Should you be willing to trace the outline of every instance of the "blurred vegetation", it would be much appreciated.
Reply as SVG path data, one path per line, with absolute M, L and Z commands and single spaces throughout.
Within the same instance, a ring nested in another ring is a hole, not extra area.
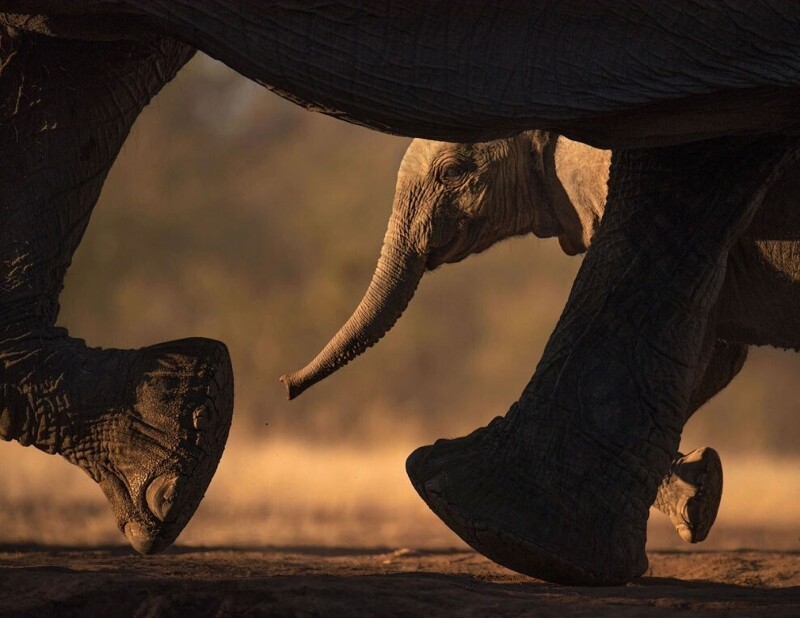
M 92 345 L 134 347 L 198 334 L 227 342 L 236 373 L 235 435 L 253 438 L 303 437 L 311 440 L 388 442 L 400 435 L 426 440 L 462 434 L 505 412 L 529 379 L 566 298 L 580 259 L 563 256 L 556 242 L 528 238 L 507 242 L 481 255 L 427 276 L 404 318 L 377 347 L 294 402 L 287 402 L 277 377 L 308 362 L 349 315 L 369 282 L 389 215 L 396 171 L 408 140 L 371 132 L 293 106 L 205 57 L 197 57 L 143 113 L 114 168 L 67 279 L 60 322 Z M 794 381 L 800 374 L 800 355 L 772 350 L 756 350 L 739 380 L 690 422 L 683 440 L 686 448 L 707 444 L 729 449 L 789 451 L 800 441 L 800 393 Z

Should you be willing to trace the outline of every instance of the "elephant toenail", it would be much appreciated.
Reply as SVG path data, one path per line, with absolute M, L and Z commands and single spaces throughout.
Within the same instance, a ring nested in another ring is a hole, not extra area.
M 169 515 L 174 503 L 177 486 L 178 477 L 173 474 L 163 474 L 152 481 L 146 491 L 146 500 L 149 510 L 161 521 L 165 521 Z
M 196 430 L 202 430 L 206 428 L 208 421 L 206 408 L 204 406 L 200 406 L 194 410 L 193 415 L 193 424 Z
M 680 524 L 676 526 L 676 530 L 679 536 L 685 541 L 689 543 L 695 543 L 694 533 L 692 527 L 686 524 Z
M 152 536 L 148 534 L 143 526 L 136 522 L 129 522 L 125 524 L 124 533 L 132 547 L 139 553 L 147 555 L 155 552 L 156 540 Z

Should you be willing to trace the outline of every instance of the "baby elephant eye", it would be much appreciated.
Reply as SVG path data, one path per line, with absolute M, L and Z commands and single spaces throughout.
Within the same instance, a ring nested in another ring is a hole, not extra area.
M 453 181 L 461 179 L 465 175 L 467 171 L 462 165 L 454 163 L 455 164 L 450 164 L 443 168 L 441 175 L 442 179 L 446 181 Z

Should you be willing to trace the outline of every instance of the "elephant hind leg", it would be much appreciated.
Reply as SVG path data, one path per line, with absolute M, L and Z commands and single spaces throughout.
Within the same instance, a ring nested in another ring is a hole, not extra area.
M 659 488 L 654 506 L 669 517 L 680 537 L 690 543 L 702 542 L 707 536 L 716 518 L 722 494 L 723 478 L 721 459 L 715 449 L 708 447 L 702 447 L 684 455 L 678 453 L 669 472 Z
M 709 358 L 702 376 L 695 385 L 690 401 L 686 417 L 687 421 L 697 410 L 724 389 L 742 369 L 747 357 L 748 345 L 716 339 L 713 344 Z
M 723 483 L 722 465 L 718 453 L 711 447 L 698 448 L 687 455 L 677 453 L 667 474 L 662 481 L 653 506 L 669 517 L 682 539 L 690 543 L 703 542 L 714 523 L 721 500 Z M 709 400 L 726 387 L 742 368 L 747 356 L 748 346 L 716 339 L 716 332 L 708 340 L 708 360 L 701 378 L 697 381 L 689 405 L 687 419 Z

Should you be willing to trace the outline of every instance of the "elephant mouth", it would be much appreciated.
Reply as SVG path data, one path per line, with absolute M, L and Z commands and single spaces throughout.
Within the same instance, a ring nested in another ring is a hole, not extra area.
M 476 251 L 473 249 L 460 247 L 461 242 L 460 234 L 454 241 L 443 247 L 437 249 L 429 253 L 425 263 L 426 270 L 431 271 L 436 269 L 442 265 L 456 263 L 461 261 Z
M 426 270 L 434 270 L 444 264 L 450 264 L 459 262 L 471 255 L 483 251 L 492 245 L 494 241 L 490 238 L 482 238 L 487 226 L 485 219 L 464 219 L 457 224 L 451 236 L 446 242 L 435 247 L 428 251 L 425 264 Z

